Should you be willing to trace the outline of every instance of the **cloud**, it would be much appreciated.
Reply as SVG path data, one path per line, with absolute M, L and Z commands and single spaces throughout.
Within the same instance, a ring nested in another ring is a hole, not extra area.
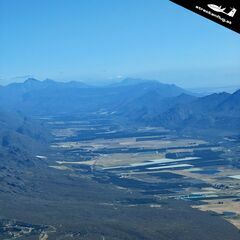
M 117 75 L 116 78 L 119 79 L 124 78 L 124 76 L 122 75 Z

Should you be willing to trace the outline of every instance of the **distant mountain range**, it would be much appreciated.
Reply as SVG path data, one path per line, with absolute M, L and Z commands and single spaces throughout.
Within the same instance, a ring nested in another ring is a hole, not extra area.
M 136 80 L 128 79 L 116 85 L 112 85 L 101 87 L 89 86 L 83 83 L 73 82 L 65 83 L 57 82 L 50 80 L 40 81 L 33 79 L 28 79 L 23 83 L 11 84 L 0 89 L 0 106 L 7 109 L 18 110 L 31 115 L 34 114 L 38 115 L 41 114 L 47 114 L 72 113 L 80 111 L 97 111 L 100 109 L 117 110 L 118 106 L 125 104 L 143 96 L 144 95 L 156 90 L 161 98 L 169 97 L 173 97 L 186 92 L 186 91 L 174 85 L 161 84 L 161 83 L 154 81 L 146 81 L 142 80 L 139 82 Z
M 179 130 L 200 128 L 201 129 L 220 129 L 224 128 L 240 132 L 240 90 L 232 94 L 226 93 L 212 94 L 202 97 L 198 97 L 191 93 L 175 85 L 167 84 L 163 84 L 157 81 L 151 81 L 139 79 L 128 79 L 122 80 L 122 82 L 105 86 L 91 86 L 81 82 L 70 82 L 64 83 L 51 80 L 39 81 L 35 79 L 28 79 L 23 83 L 15 83 L 0 88 L 0 108 L 14 111 L 19 111 L 27 115 L 55 115 L 64 113 L 68 114 L 79 113 L 90 113 L 104 111 L 111 112 L 114 116 L 123 118 L 133 123 L 143 124 L 153 126 L 160 125 L 169 128 Z

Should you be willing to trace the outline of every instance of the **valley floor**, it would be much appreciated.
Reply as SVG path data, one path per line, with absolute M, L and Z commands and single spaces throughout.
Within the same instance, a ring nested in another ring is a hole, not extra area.
M 162 128 L 153 128 L 127 125 L 123 125 L 113 119 L 107 113 L 88 116 L 75 116 L 71 118 L 64 116 L 45 117 L 44 120 L 51 129 L 54 137 L 50 150 L 43 155 L 36 154 L 36 161 L 40 161 L 43 167 L 35 169 L 27 175 L 23 172 L 25 187 L 23 191 L 1 192 L 0 205 L 1 218 L 0 227 L 0 239 L 38 239 L 43 240 L 50 239 L 109 239 L 184 240 L 220 240 L 224 239 L 233 240 L 240 238 L 240 208 L 240 195 L 239 164 L 237 160 L 239 152 L 239 140 L 234 138 L 217 139 L 187 136 L 180 135 Z

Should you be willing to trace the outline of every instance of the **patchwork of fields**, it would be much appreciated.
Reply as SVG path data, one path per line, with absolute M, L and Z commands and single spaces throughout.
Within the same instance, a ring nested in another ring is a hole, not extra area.
M 190 202 L 193 207 L 205 211 L 212 211 L 216 214 L 222 216 L 240 229 L 240 217 L 239 204 L 240 200 L 239 155 L 240 150 L 238 137 L 218 139 L 187 136 L 180 135 L 162 128 L 153 128 L 133 126 L 125 127 L 104 116 L 94 115 L 85 119 L 80 117 L 73 120 L 63 116 L 53 117 L 47 120 L 55 139 L 52 145 L 52 154 L 49 166 L 58 170 L 72 172 L 76 174 L 85 174 L 97 182 L 111 184 L 117 188 L 137 192 L 144 197 L 135 201 L 126 199 L 123 203 L 129 205 L 145 204 L 154 207 L 159 207 L 158 201 L 170 199 L 180 199 Z

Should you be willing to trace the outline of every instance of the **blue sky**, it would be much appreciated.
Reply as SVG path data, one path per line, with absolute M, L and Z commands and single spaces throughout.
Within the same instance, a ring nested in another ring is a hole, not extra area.
M 163 82 L 175 83 L 181 86 L 190 88 L 199 87 L 212 87 L 230 85 L 240 85 L 240 35 L 174 4 L 167 0 L 0 0 L 0 84 L 16 81 L 23 81 L 26 77 L 31 76 L 41 79 L 49 78 L 63 81 L 70 80 L 97 81 L 109 81 L 126 77 L 135 77 L 157 79 Z

